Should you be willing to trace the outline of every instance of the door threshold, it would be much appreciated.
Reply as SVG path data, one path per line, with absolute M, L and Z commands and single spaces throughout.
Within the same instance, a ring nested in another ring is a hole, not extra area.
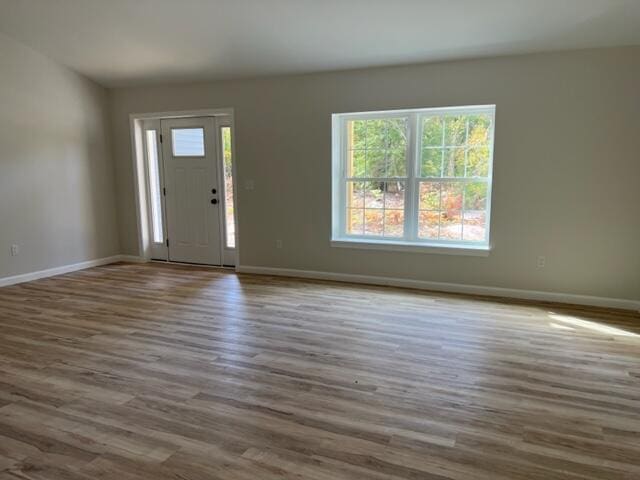
M 188 266 L 209 268 L 216 269 L 220 269 L 231 270 L 235 271 L 235 266 L 231 265 L 219 265 L 207 264 L 188 262 L 183 262 L 171 261 L 156 259 L 151 259 L 150 262 L 160 263 L 172 265 L 177 265 Z

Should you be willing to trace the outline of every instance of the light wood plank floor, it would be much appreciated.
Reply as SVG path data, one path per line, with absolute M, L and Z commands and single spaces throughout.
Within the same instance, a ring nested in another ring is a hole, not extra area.
M 393 289 L 233 274 L 219 270 L 150 264 L 117 264 L 0 289 L 0 479 L 234 480 L 459 479 L 471 480 L 640 479 L 640 319 L 629 314 L 495 302 L 475 298 Z

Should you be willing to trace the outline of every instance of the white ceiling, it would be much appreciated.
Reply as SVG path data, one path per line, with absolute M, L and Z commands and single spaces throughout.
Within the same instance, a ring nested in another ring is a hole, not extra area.
M 106 86 L 118 86 L 319 71 L 578 48 L 640 44 L 640 0 L 0 0 L 0 31 L 25 43 Z

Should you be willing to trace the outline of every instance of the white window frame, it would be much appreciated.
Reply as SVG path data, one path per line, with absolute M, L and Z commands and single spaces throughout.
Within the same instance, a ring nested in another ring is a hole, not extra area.
M 491 248 L 490 237 L 493 166 L 493 154 L 495 119 L 495 105 L 412 109 L 384 111 L 332 114 L 332 227 L 331 246 L 338 247 L 376 249 L 385 250 L 484 256 L 488 255 Z M 407 176 L 396 178 L 375 178 L 374 181 L 406 181 L 404 230 L 405 234 L 404 238 L 367 235 L 355 235 L 346 233 L 346 181 L 366 181 L 371 179 L 363 178 L 348 178 L 347 173 L 347 122 L 354 120 L 395 118 L 408 116 L 407 147 Z M 490 115 L 491 121 L 488 145 L 489 153 L 488 177 L 468 177 L 442 178 L 434 177 L 426 180 L 418 176 L 422 150 L 421 121 L 422 117 L 447 114 L 456 115 L 481 114 Z M 419 199 L 418 191 L 420 182 L 455 182 L 466 183 L 487 181 L 486 227 L 485 242 L 457 240 L 426 240 L 418 238 Z

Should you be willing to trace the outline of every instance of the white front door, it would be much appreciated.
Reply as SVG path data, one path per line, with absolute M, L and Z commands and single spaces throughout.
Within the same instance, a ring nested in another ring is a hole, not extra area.
M 215 265 L 221 265 L 220 200 L 218 162 L 218 139 L 216 133 L 214 117 L 197 117 L 199 118 L 161 119 L 166 214 L 168 255 L 170 261 Z

